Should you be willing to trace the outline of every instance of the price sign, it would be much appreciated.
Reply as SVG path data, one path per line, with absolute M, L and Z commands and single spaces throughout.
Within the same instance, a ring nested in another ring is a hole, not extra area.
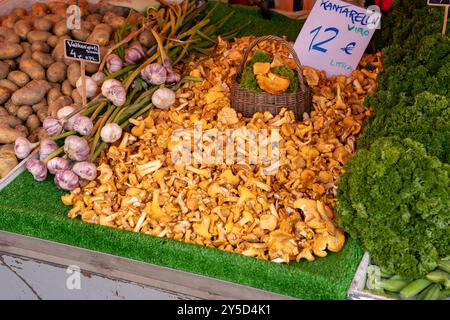
M 101 62 L 100 55 L 100 49 L 99 45 L 69 39 L 65 39 L 64 43 L 65 47 L 65 57 L 71 59 L 94 63 L 98 64 Z
M 428 5 L 441 6 L 450 6 L 450 0 L 428 0 Z
M 365 9 L 339 0 L 317 0 L 295 43 L 294 49 L 296 50 L 302 64 L 323 70 L 330 76 L 337 75 L 349 75 L 357 66 L 376 29 L 379 25 L 381 19 L 381 15 L 378 11 Z

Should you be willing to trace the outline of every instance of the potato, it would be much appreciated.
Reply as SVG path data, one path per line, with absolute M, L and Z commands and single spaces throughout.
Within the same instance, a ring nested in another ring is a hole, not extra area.
M 29 116 L 26 121 L 26 125 L 29 130 L 32 131 L 37 128 L 41 125 L 39 118 L 34 114 L 33 114 Z
M 71 94 L 71 98 L 73 99 L 74 103 L 78 104 L 82 104 L 82 97 L 78 90 L 77 89 L 73 89 L 72 93 Z
M 101 65 L 97 64 L 88 62 L 85 65 L 85 69 L 87 73 L 92 74 L 96 73 L 99 70 L 99 66 Z
M 0 62 L 0 79 L 4 79 L 8 76 L 10 69 L 10 67 L 8 63 L 1 61 Z
M 58 45 L 59 37 L 55 35 L 52 35 L 52 36 L 48 38 L 46 43 L 52 48 L 56 47 L 57 43 Z M 34 42 L 37 43 L 39 42 Z
M 61 85 L 60 83 L 50 82 L 49 81 L 50 89 L 48 90 L 55 89 L 59 91 L 61 91 Z
M 22 88 L 14 92 L 11 99 L 13 104 L 18 105 L 32 105 L 37 103 L 43 99 L 49 89 L 47 85 L 46 81 L 40 80 L 33 80 L 26 85 Z
M 8 80 L 9 80 L 16 84 L 17 86 L 22 87 L 26 85 L 30 80 L 30 79 L 27 74 L 21 71 L 11 71 L 8 76 Z
M 17 68 L 17 64 L 15 60 L 13 59 L 4 59 L 6 60 L 2 60 L 10 66 L 10 70 L 16 70 Z
M 138 40 L 141 45 L 145 47 L 149 48 L 155 44 L 156 42 L 156 41 L 151 31 L 147 30 L 145 30 L 138 36 Z
M 31 10 L 31 11 L 34 16 L 38 16 L 42 17 L 49 13 L 49 9 L 46 3 L 36 3 L 32 5 Z
M 47 18 L 38 17 L 34 19 L 33 24 L 34 29 L 41 31 L 50 31 L 52 28 L 52 22 L 46 19 Z
M 68 29 L 66 20 L 65 19 L 56 23 L 53 28 L 53 33 L 57 36 L 59 37 L 63 35 L 68 34 L 70 30 Z
M 62 94 L 60 90 L 56 88 L 51 88 L 47 94 L 47 104 L 49 104 L 56 100 L 57 99 L 61 96 L 62 96 Z
M 37 41 L 32 43 L 31 48 L 32 51 L 37 51 L 45 53 L 50 53 L 51 50 L 49 45 L 45 42 L 41 41 Z
M 3 87 L 0 87 L 0 105 L 5 103 L 11 96 L 11 90 L 8 89 Z
M 22 133 L 26 136 L 30 135 L 29 134 L 29 131 L 27 127 L 24 125 L 20 124 L 20 125 L 15 126 L 15 130 L 16 130 Z
M 31 23 L 28 22 L 28 21 L 21 19 L 15 23 L 14 30 L 14 31 L 20 38 L 25 39 L 27 38 L 27 34 L 31 31 Z
M 47 133 L 45 129 L 41 127 L 37 127 L 31 134 L 29 140 L 31 141 L 29 142 L 34 142 L 41 141 L 50 137 Z
M 18 165 L 18 161 L 15 155 L 14 147 L 13 142 L 9 142 L 12 143 L 0 147 L 0 179 L 5 177 L 12 170 Z M 18 133 L 17 137 L 24 136 L 23 134 L 10 128 L 6 129 L 0 128 L 0 140 L 6 140 L 7 136 L 12 134 L 10 130 Z
M 17 116 L 20 120 L 25 121 L 29 118 L 28 117 L 32 115 L 33 113 L 33 109 L 29 106 L 24 105 L 24 106 L 19 107 L 18 111 L 17 112 Z
M 23 53 L 18 60 L 19 64 L 21 60 L 30 59 L 32 56 L 31 44 L 27 42 L 22 42 L 21 45 L 24 51 L 23 52 Z
M 52 64 L 55 62 L 50 54 L 38 51 L 36 51 L 32 53 L 32 59 L 36 61 L 45 68 L 47 68 Z
M 64 39 L 69 38 L 68 36 L 62 36 L 64 37 L 60 37 L 57 44 L 54 48 L 52 52 L 52 56 L 55 61 L 61 62 L 65 62 L 65 56 Z
M 0 126 L 7 126 L 14 127 L 21 124 L 21 122 L 17 117 L 10 115 L 6 115 L 8 116 L 1 116 L 0 119 Z
M 11 100 L 9 100 L 5 105 L 5 107 L 10 115 L 15 116 L 17 115 L 17 112 L 19 108 L 20 107 L 16 105 L 11 102 Z
M 9 28 L 14 29 L 15 21 L 16 23 L 19 19 L 19 17 L 14 15 L 8 15 L 10 16 L 6 16 L 2 21 L 2 26 Z
M 121 28 L 125 22 L 125 18 L 121 16 L 114 16 L 110 21 L 108 24 L 112 27 L 113 30 L 117 30 Z
M 74 39 L 81 41 L 85 41 L 89 36 L 95 25 L 90 22 L 86 21 L 82 21 L 81 24 L 81 29 L 75 29 L 71 31 L 71 33 Z
M 108 24 L 101 23 L 96 26 L 86 41 L 91 43 L 95 43 L 100 45 L 103 46 L 107 46 L 110 40 L 110 38 L 112 30 L 111 26 L 107 25 Z
M 47 41 L 47 40 L 52 34 L 46 31 L 35 30 L 31 30 L 27 35 L 27 39 L 29 42 L 40 41 Z
M 45 118 L 46 119 L 48 112 L 48 106 L 45 106 L 40 109 L 40 110 L 36 112 L 36 114 L 41 122 L 44 122 Z
M 13 59 L 21 55 L 24 51 L 21 45 L 17 43 L 5 42 L 0 42 L 0 59 Z
M 19 88 L 16 84 L 11 81 L 7 79 L 1 79 L 0 82 L 0 87 L 3 87 L 8 89 L 12 91 L 13 92 L 19 89 Z
M 72 63 L 68 66 L 67 71 L 67 81 L 68 79 L 72 87 L 76 87 L 76 83 L 79 78 L 80 78 L 81 74 L 81 70 L 80 63 L 76 61 L 72 61 Z
M 48 112 L 47 114 L 52 117 L 56 117 L 58 110 L 65 106 L 70 105 L 73 103 L 73 99 L 68 96 L 62 96 L 57 99 L 48 106 Z
M 70 96 L 73 89 L 72 85 L 70 84 L 69 80 L 64 80 L 61 87 L 61 91 L 63 95 Z M 1 86 L 1 82 L 0 84 Z
M 47 72 L 47 77 L 48 81 L 53 82 L 63 82 L 66 78 L 66 72 L 67 68 L 65 64 L 62 62 L 55 62 L 49 66 Z
M 13 9 L 12 14 L 16 15 L 18 17 L 22 17 L 26 15 L 27 15 L 27 10 L 25 8 L 21 7 L 17 7 Z
M 86 17 L 85 21 L 91 22 L 94 26 L 102 22 L 102 16 L 99 14 L 95 13 L 91 13 Z
M 58 1 L 51 1 L 47 3 L 52 13 L 57 14 L 65 14 L 67 9 L 67 5 L 65 3 Z
M 58 22 L 64 19 L 64 16 L 56 14 L 50 14 L 45 17 L 45 18 L 52 23 L 52 26 L 56 24 Z M 46 30 L 49 31 L 51 30 Z
M 14 29 L 11 29 L 3 26 L 1 27 L 0 28 L 0 36 L 4 38 L 2 39 L 7 42 L 18 43 L 20 43 L 20 38 L 14 31 Z
M 1 107 L 0 105 L 0 116 L 5 116 L 9 115 L 7 109 L 5 107 Z
M 45 98 L 43 99 L 37 103 L 31 106 L 34 112 L 37 112 L 41 109 L 47 105 L 47 102 Z
M 25 60 L 21 60 L 19 67 L 21 71 L 22 71 L 29 75 L 31 79 L 36 80 L 43 80 L 46 78 L 45 71 L 41 64 L 39 64 L 36 60 L 32 59 L 23 59 Z

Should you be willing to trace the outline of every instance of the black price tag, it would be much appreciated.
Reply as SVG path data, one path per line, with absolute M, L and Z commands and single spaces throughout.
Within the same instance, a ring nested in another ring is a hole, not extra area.
M 100 49 L 99 45 L 95 44 L 78 41 L 77 40 L 65 39 L 64 43 L 65 47 L 65 57 L 69 59 L 73 59 L 88 62 L 99 64 L 101 61 L 100 53 Z

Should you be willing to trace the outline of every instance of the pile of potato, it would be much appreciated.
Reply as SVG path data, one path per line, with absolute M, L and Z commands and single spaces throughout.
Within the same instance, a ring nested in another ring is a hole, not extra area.
M 27 137 L 33 142 L 45 137 L 45 131 L 41 126 L 47 115 L 54 116 L 59 109 L 68 105 L 81 105 L 81 97 L 76 88 L 76 83 L 80 76 L 80 62 L 66 59 L 64 53 L 64 39 L 68 38 L 95 43 L 101 46 L 102 58 L 106 53 L 109 46 L 113 44 L 114 32 L 123 25 L 128 11 L 123 8 L 107 6 L 103 4 L 90 4 L 82 0 L 78 1 L 34 3 L 29 11 L 19 7 L 14 9 L 9 15 L 0 17 L 0 179 L 19 163 L 14 155 L 12 143 L 19 137 Z M 67 8 L 76 2 L 81 9 L 81 29 L 71 31 L 67 25 Z M 88 75 L 98 71 L 99 65 L 87 62 L 86 71 Z M 148 48 L 148 40 L 144 34 L 143 40 Z M 143 17 L 135 13 L 133 20 Z

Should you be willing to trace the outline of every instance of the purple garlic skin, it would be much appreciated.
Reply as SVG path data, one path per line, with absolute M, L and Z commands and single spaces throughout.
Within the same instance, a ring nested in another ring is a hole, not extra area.
M 78 116 L 73 123 L 73 130 L 74 130 L 81 135 L 84 136 L 90 133 L 93 127 L 93 124 L 90 118 L 85 116 Z
M 96 167 L 93 163 L 85 161 L 83 162 L 79 162 L 74 165 L 72 169 L 72 171 L 76 174 L 81 178 L 87 180 L 92 180 L 96 179 L 97 175 L 97 169 Z
M 56 186 L 61 189 L 69 191 L 73 190 L 79 186 L 79 178 L 75 173 L 70 170 L 64 170 L 56 173 L 54 180 Z
M 126 101 L 126 92 L 121 82 L 115 79 L 107 79 L 103 84 L 101 89 L 103 96 L 104 96 L 116 106 L 122 106 Z
M 41 141 L 40 145 L 39 154 L 39 158 L 40 160 L 44 160 L 51 154 L 59 148 L 59 146 L 53 140 L 49 139 L 45 139 Z
M 64 131 L 63 126 L 58 119 L 52 118 L 53 117 L 49 117 L 45 118 L 43 123 L 43 127 L 49 136 L 59 135 L 60 134 Z
M 167 76 L 166 82 L 164 83 L 171 85 L 173 84 L 177 84 L 181 79 L 181 75 L 178 73 L 172 70 L 173 71 L 168 71 Z
M 57 157 L 53 158 L 47 162 L 47 168 L 51 174 L 55 174 L 60 171 L 67 170 L 69 170 L 71 165 L 69 160 L 60 157 Z
M 89 98 L 91 98 L 95 96 L 97 92 L 98 88 L 97 82 L 91 77 L 85 76 L 86 97 Z M 82 77 L 81 77 L 77 80 L 76 85 L 77 90 L 82 96 Z
M 91 76 L 91 77 L 94 81 L 98 82 L 104 79 L 105 78 L 105 74 L 104 73 L 99 71 L 99 72 L 96 73 Z
M 144 68 L 141 72 L 141 77 L 147 82 L 154 85 L 159 85 L 165 83 L 167 79 L 167 71 L 161 64 L 157 63 L 152 63 Z
M 29 159 L 26 164 L 26 168 L 33 176 L 36 181 L 43 181 L 46 179 L 47 175 L 47 168 L 44 162 L 36 159 Z
M 173 70 L 172 64 L 169 58 L 165 58 L 163 61 L 163 65 L 164 67 L 167 71 L 167 78 L 165 82 L 166 84 L 170 84 L 169 85 L 178 83 L 181 79 L 181 75 Z
M 64 124 L 64 129 L 69 131 L 73 130 L 73 124 L 76 119 L 80 116 L 80 112 L 73 114 L 76 111 L 76 108 L 72 106 L 66 106 L 57 111 L 57 119 Z M 72 114 L 74 115 L 70 116 Z
M 122 69 L 123 65 L 123 63 L 121 59 L 118 55 L 114 54 L 110 54 L 106 59 L 106 65 L 107 69 L 110 73 L 114 73 L 119 71 Z
M 125 55 L 124 59 L 127 64 L 135 64 L 141 62 L 145 56 L 145 53 L 143 49 L 140 44 L 135 44 L 125 50 Z
M 86 140 L 77 136 L 70 136 L 65 139 L 64 146 L 64 150 L 65 152 L 71 160 L 78 161 L 84 161 L 88 159 L 89 155 L 89 146 Z
M 14 150 L 15 148 L 15 153 L 18 159 L 22 159 L 26 158 L 37 144 L 33 143 L 32 143 L 27 139 L 23 137 L 20 137 L 15 140 Z
M 112 143 L 120 139 L 122 135 L 122 128 L 118 125 L 114 123 L 107 123 L 102 129 L 100 134 L 103 141 L 107 143 Z

